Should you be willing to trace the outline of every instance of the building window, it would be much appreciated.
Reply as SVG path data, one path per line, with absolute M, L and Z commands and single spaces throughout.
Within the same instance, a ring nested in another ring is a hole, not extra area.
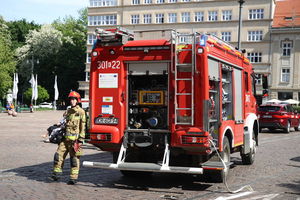
M 289 83 L 290 81 L 290 69 L 284 68 L 282 69 L 281 70 L 281 82 Z
M 150 14 L 144 14 L 144 24 L 151 24 L 152 22 L 152 15 Z
M 248 41 L 261 41 L 263 37 L 263 31 L 259 30 L 257 31 L 248 31 Z
M 293 41 L 282 41 L 281 45 L 282 47 L 282 56 L 291 56 L 292 42 Z
M 182 2 L 190 2 L 192 0 L 182 0 Z
M 184 44 L 190 43 L 190 38 L 187 36 L 180 36 L 179 39 L 179 43 Z M 188 34 L 187 32 L 186 34 Z
M 91 57 L 90 53 L 87 53 L 86 61 L 87 63 L 91 63 Z
M 231 32 L 221 32 L 222 37 L 222 41 L 223 40 L 227 42 L 230 42 L 231 40 Z
M 159 23 L 164 23 L 164 14 L 162 13 L 158 13 L 160 14 L 156 14 L 156 23 L 161 24 Z
M 190 22 L 190 13 L 188 12 L 183 12 L 181 15 L 182 19 L 180 20 L 183 22 Z
M 157 0 L 157 4 L 161 4 L 164 3 L 164 0 Z
M 87 44 L 92 45 L 90 44 L 94 44 L 94 42 L 95 42 L 97 38 L 96 39 L 96 35 L 92 34 L 88 34 L 87 43 Z
M 260 52 L 250 52 L 252 53 L 247 53 L 247 56 L 250 61 L 250 62 L 255 63 L 261 63 L 262 61 L 262 53 Z
M 168 16 L 169 17 L 168 20 L 169 23 L 176 23 L 177 21 L 177 14 L 175 13 L 169 13 Z
M 278 92 L 278 99 L 281 100 L 293 99 L 293 93 L 291 92 Z
M 195 22 L 200 22 L 204 21 L 204 12 L 195 12 Z
M 176 3 L 178 1 L 176 0 L 169 0 L 169 3 Z
M 262 74 L 255 74 L 255 84 L 258 85 L 262 85 Z
M 140 4 L 140 0 L 132 0 L 132 5 L 139 5 Z
M 86 72 L 86 80 L 84 81 L 90 81 L 90 72 Z
M 99 16 L 88 16 L 88 25 L 92 26 L 101 25 L 116 25 L 117 20 L 117 16 L 115 15 L 101 15 Z
M 250 9 L 249 12 L 249 19 L 252 20 L 259 19 L 263 19 L 264 17 L 264 9 Z
M 152 0 L 144 0 L 144 4 L 152 4 Z
M 139 15 L 131 15 L 131 24 L 139 24 L 140 20 L 139 22 Z
M 227 21 L 232 20 L 232 11 L 230 10 L 223 10 L 222 13 L 222 19 L 223 21 Z
M 218 19 L 218 12 L 216 11 L 209 11 L 208 14 L 208 21 L 217 21 Z
M 109 6 L 113 6 L 117 5 L 117 1 L 115 0 L 90 0 L 90 6 L 93 7 L 102 7 Z

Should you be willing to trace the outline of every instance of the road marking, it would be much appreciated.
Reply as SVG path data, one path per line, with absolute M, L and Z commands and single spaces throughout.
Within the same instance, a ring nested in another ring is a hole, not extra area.
M 214 200 L 227 200 L 236 199 L 241 197 L 246 196 L 253 193 L 252 191 L 250 192 L 246 192 L 233 195 L 229 197 L 219 197 L 216 199 Z

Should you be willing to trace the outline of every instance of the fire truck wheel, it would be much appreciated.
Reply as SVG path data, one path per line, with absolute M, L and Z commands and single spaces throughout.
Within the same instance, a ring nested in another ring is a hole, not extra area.
M 300 129 L 300 119 L 299 122 L 297 123 L 299 123 L 297 127 L 295 127 L 295 131 L 299 131 Z
M 290 131 L 290 122 L 288 120 L 286 128 L 284 130 L 285 133 L 289 133 Z
M 207 182 L 210 182 L 219 183 L 223 182 L 225 177 L 228 178 L 229 174 L 230 167 L 227 168 L 222 170 L 205 170 L 204 173 L 204 177 Z M 228 138 L 225 135 L 223 142 L 223 150 L 220 154 L 221 157 L 225 163 L 230 163 L 230 146 Z M 216 156 L 214 156 L 213 158 L 212 156 L 212 161 L 216 160 Z M 217 161 L 221 162 L 219 158 L 217 158 L 219 160 Z
M 256 145 L 257 147 L 255 135 L 253 133 L 252 143 L 253 141 L 253 147 L 250 151 L 250 153 L 246 154 L 241 154 L 242 162 L 242 164 L 246 165 L 250 165 L 254 163 L 256 151 Z

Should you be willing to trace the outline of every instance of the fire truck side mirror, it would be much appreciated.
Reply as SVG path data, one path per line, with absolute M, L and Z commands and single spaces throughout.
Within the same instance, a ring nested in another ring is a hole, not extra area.
M 268 89 L 268 75 L 265 75 L 265 73 L 262 77 L 262 83 L 263 89 Z

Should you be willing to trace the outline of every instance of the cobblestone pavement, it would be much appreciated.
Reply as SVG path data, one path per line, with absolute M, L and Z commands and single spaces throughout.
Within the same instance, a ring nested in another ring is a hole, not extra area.
M 201 182 L 199 178 L 188 175 L 168 174 L 155 174 L 151 177 L 139 179 L 125 178 L 117 171 L 88 168 L 81 168 L 78 184 L 73 186 L 67 185 L 69 173 L 69 160 L 66 161 L 62 179 L 57 182 L 52 182 L 47 179 L 51 173 L 53 156 L 58 145 L 43 142 L 41 136 L 51 124 L 58 122 L 62 115 L 63 111 L 41 111 L 33 113 L 21 113 L 16 117 L 9 116 L 5 113 L 0 113 L 0 196 L 0 200 L 13 200 L 17 199 L 26 200 L 46 199 L 52 200 L 79 199 L 130 200 L 146 200 L 183 199 L 187 200 L 200 199 L 216 200 L 227 199 L 272 199 L 279 200 L 283 199 L 300 200 L 300 132 L 293 132 L 289 134 L 264 132 L 260 134 L 260 144 L 254 165 L 248 166 L 241 165 L 239 154 L 233 154 L 232 159 L 234 163 L 228 183 L 231 189 L 237 189 L 243 185 L 250 185 L 254 191 L 246 190 L 236 194 L 227 193 L 224 184 L 214 184 Z M 110 153 L 102 152 L 90 145 L 84 145 L 85 154 L 80 161 L 91 161 L 112 162 Z

